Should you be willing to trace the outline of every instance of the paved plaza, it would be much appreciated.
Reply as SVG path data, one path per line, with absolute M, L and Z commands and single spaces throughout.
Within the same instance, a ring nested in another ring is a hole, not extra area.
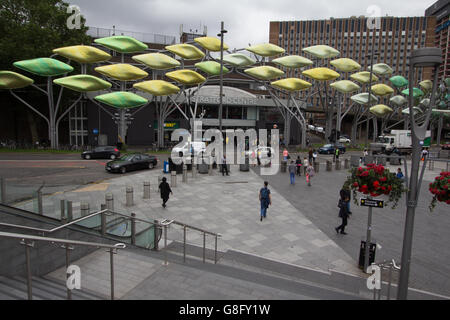
M 127 214 L 135 213 L 137 217 L 149 220 L 171 219 L 223 235 L 218 242 L 218 250 L 222 253 L 233 250 L 292 265 L 326 272 L 333 271 L 365 277 L 357 265 L 360 241 L 365 238 L 367 219 L 367 208 L 358 207 L 352 203 L 352 215 L 347 230 L 348 236 L 337 235 L 333 228 L 339 224 L 337 204 L 339 190 L 347 175 L 347 170 L 326 172 L 323 162 L 319 172 L 312 182 L 312 187 L 307 186 L 303 176 L 297 180 L 295 185 L 290 185 L 288 173 L 280 173 L 274 176 L 260 177 L 258 167 L 246 172 L 240 172 L 238 166 L 232 166 L 230 176 L 223 177 L 217 170 L 211 175 L 198 174 L 194 180 L 189 172 L 188 183 L 183 183 L 181 174 L 177 176 L 177 184 L 165 210 L 161 206 L 161 200 L 157 191 L 158 176 L 166 176 L 170 183 L 170 175 L 164 175 L 159 168 L 124 176 L 118 175 L 95 184 L 88 185 L 74 191 L 61 192 L 44 197 L 44 213 L 59 218 L 59 199 L 73 200 L 74 206 L 74 217 L 80 216 L 80 202 L 89 202 L 91 212 L 98 210 L 105 201 L 105 193 L 114 194 L 114 211 Z M 438 205 L 433 213 L 429 213 L 427 207 L 431 197 L 427 190 L 428 183 L 441 171 L 436 164 L 434 172 L 426 172 L 422 187 L 421 200 L 417 209 L 410 282 L 411 287 L 444 295 L 450 295 L 446 264 L 450 259 L 450 254 L 443 244 L 449 237 L 447 231 L 450 226 L 450 219 L 443 206 Z M 380 246 L 377 250 L 376 262 L 391 259 L 400 260 L 405 211 L 405 202 L 403 198 L 397 209 L 374 209 L 372 236 Z M 150 261 L 145 265 L 149 258 L 144 258 L 134 268 L 144 267 L 143 277 L 148 276 L 148 281 L 141 282 L 138 271 L 134 280 L 141 293 L 146 291 L 150 280 L 156 282 L 159 274 L 163 280 L 165 271 L 159 269 L 161 262 Z M 268 180 L 272 194 L 273 204 L 269 209 L 267 218 L 260 223 L 258 193 L 264 180 Z M 120 297 L 134 299 L 156 298 L 149 289 L 143 297 L 125 286 L 120 293 Z M 187 233 L 187 243 L 202 247 L 203 235 L 190 229 Z M 169 228 L 168 235 L 169 241 L 183 242 L 183 230 L 174 226 Z M 134 206 L 126 207 L 125 191 L 127 186 L 134 186 Z M 262 295 L 259 298 L 303 299 L 299 292 L 289 296 L 281 292 L 278 296 Z M 151 200 L 143 199 L 143 181 L 151 181 Z M 33 200 L 16 205 L 28 210 L 34 210 Z M 206 242 L 207 249 L 214 249 L 214 239 L 208 235 Z M 245 299 L 258 298 L 249 293 L 240 296 Z M 54 277 L 64 277 L 62 269 L 55 272 Z M 181 272 L 182 268 L 173 266 L 170 272 Z M 229 296 L 216 292 L 216 298 L 220 299 Z M 190 270 L 196 277 L 200 277 L 200 270 Z M 81 265 L 89 260 L 89 256 L 80 261 Z M 200 292 L 192 297 L 205 298 Z M 93 258 L 102 261 L 94 253 Z M 101 293 L 106 293 L 106 286 Z M 163 297 L 170 298 L 170 293 Z

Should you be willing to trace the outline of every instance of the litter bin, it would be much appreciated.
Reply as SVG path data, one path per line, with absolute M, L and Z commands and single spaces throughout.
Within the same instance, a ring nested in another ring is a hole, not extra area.
M 359 266 L 362 270 L 364 267 L 365 253 L 366 245 L 366 241 L 364 240 L 362 240 L 360 245 L 359 262 Z M 375 261 L 376 245 L 377 244 L 372 242 L 370 243 L 369 254 L 369 265 L 371 265 Z
M 286 173 L 287 171 L 287 161 L 281 161 L 281 172 Z
M 245 157 L 245 162 L 244 164 L 240 164 L 240 171 L 246 172 L 249 171 L 250 167 L 249 166 L 249 158 L 247 157 Z
M 163 170 L 164 173 L 168 173 L 170 172 L 169 169 L 169 163 L 168 161 L 164 161 Z

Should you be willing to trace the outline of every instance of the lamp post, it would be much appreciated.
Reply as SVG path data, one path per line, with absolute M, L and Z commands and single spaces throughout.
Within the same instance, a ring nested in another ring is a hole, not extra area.
M 373 67 L 373 61 L 374 56 L 378 56 L 378 51 L 375 51 L 368 55 L 369 56 L 371 57 L 370 75 L 369 78 L 369 87 L 368 98 L 367 107 L 370 108 L 371 104 L 372 87 Z M 370 113 L 368 111 L 367 115 L 366 124 L 366 137 L 365 144 L 366 150 L 368 147 L 369 125 L 370 122 L 369 117 Z
M 220 65 L 220 96 L 219 117 L 219 129 L 222 136 L 222 128 L 223 108 L 223 52 L 224 38 L 224 34 L 227 33 L 227 30 L 224 30 L 224 23 L 222 20 L 221 24 L 221 28 L 220 32 L 217 36 L 221 38 L 221 44 Z
M 414 50 L 411 55 L 409 70 L 409 114 L 411 127 L 412 149 L 412 157 L 411 172 L 409 190 L 407 194 L 407 210 L 406 214 L 401 261 L 401 267 L 398 285 L 397 300 L 407 300 L 409 274 L 412 246 L 413 231 L 415 210 L 420 192 L 419 170 L 421 151 L 421 147 L 420 142 L 424 140 L 429 123 L 432 111 L 432 106 L 434 105 L 438 79 L 438 69 L 442 62 L 442 52 L 440 48 L 431 48 L 427 47 Z M 422 67 L 434 67 L 434 76 L 433 87 L 429 106 L 426 112 L 426 118 L 423 124 L 419 126 L 415 121 L 413 109 L 413 91 L 414 69 Z

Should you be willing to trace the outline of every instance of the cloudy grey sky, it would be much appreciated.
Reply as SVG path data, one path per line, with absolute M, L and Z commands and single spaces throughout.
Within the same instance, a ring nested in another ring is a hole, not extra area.
M 144 0 L 65 0 L 71 4 L 78 5 L 87 21 L 88 26 L 110 28 L 114 25 L 121 30 L 168 35 L 179 37 L 180 24 L 184 25 L 184 31 L 195 30 L 203 31 L 203 26 L 207 26 L 209 36 L 216 36 L 220 28 L 220 22 L 224 21 L 226 31 L 225 42 L 231 48 L 245 48 L 249 43 L 253 45 L 269 41 L 269 21 L 285 21 L 309 19 L 326 19 L 330 17 L 339 18 L 353 16 L 368 15 L 367 8 L 373 4 L 380 8 L 382 16 L 423 16 L 426 9 L 437 0 L 288 0 Z

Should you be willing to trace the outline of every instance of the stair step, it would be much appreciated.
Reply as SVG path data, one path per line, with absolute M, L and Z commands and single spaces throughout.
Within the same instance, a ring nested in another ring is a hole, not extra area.
M 75 300 L 103 300 L 108 298 L 104 297 L 92 292 L 86 291 L 86 289 L 81 289 L 83 290 L 73 290 L 72 293 L 72 299 Z M 47 285 L 58 288 L 58 287 L 63 289 L 65 298 L 67 295 L 66 287 L 64 281 L 46 276 L 42 276 L 44 277 L 39 277 L 37 281 L 45 282 Z
M 23 283 L 19 281 L 9 278 L 5 277 L 1 277 L 0 280 L 0 288 L 3 288 L 3 291 L 7 290 L 7 292 L 9 292 L 14 295 L 20 297 L 20 299 L 27 300 L 28 298 L 28 292 L 26 284 Z M 33 294 L 33 299 L 36 300 L 44 300 L 48 299 L 47 297 L 43 297 L 41 292 L 33 290 L 32 292 Z

